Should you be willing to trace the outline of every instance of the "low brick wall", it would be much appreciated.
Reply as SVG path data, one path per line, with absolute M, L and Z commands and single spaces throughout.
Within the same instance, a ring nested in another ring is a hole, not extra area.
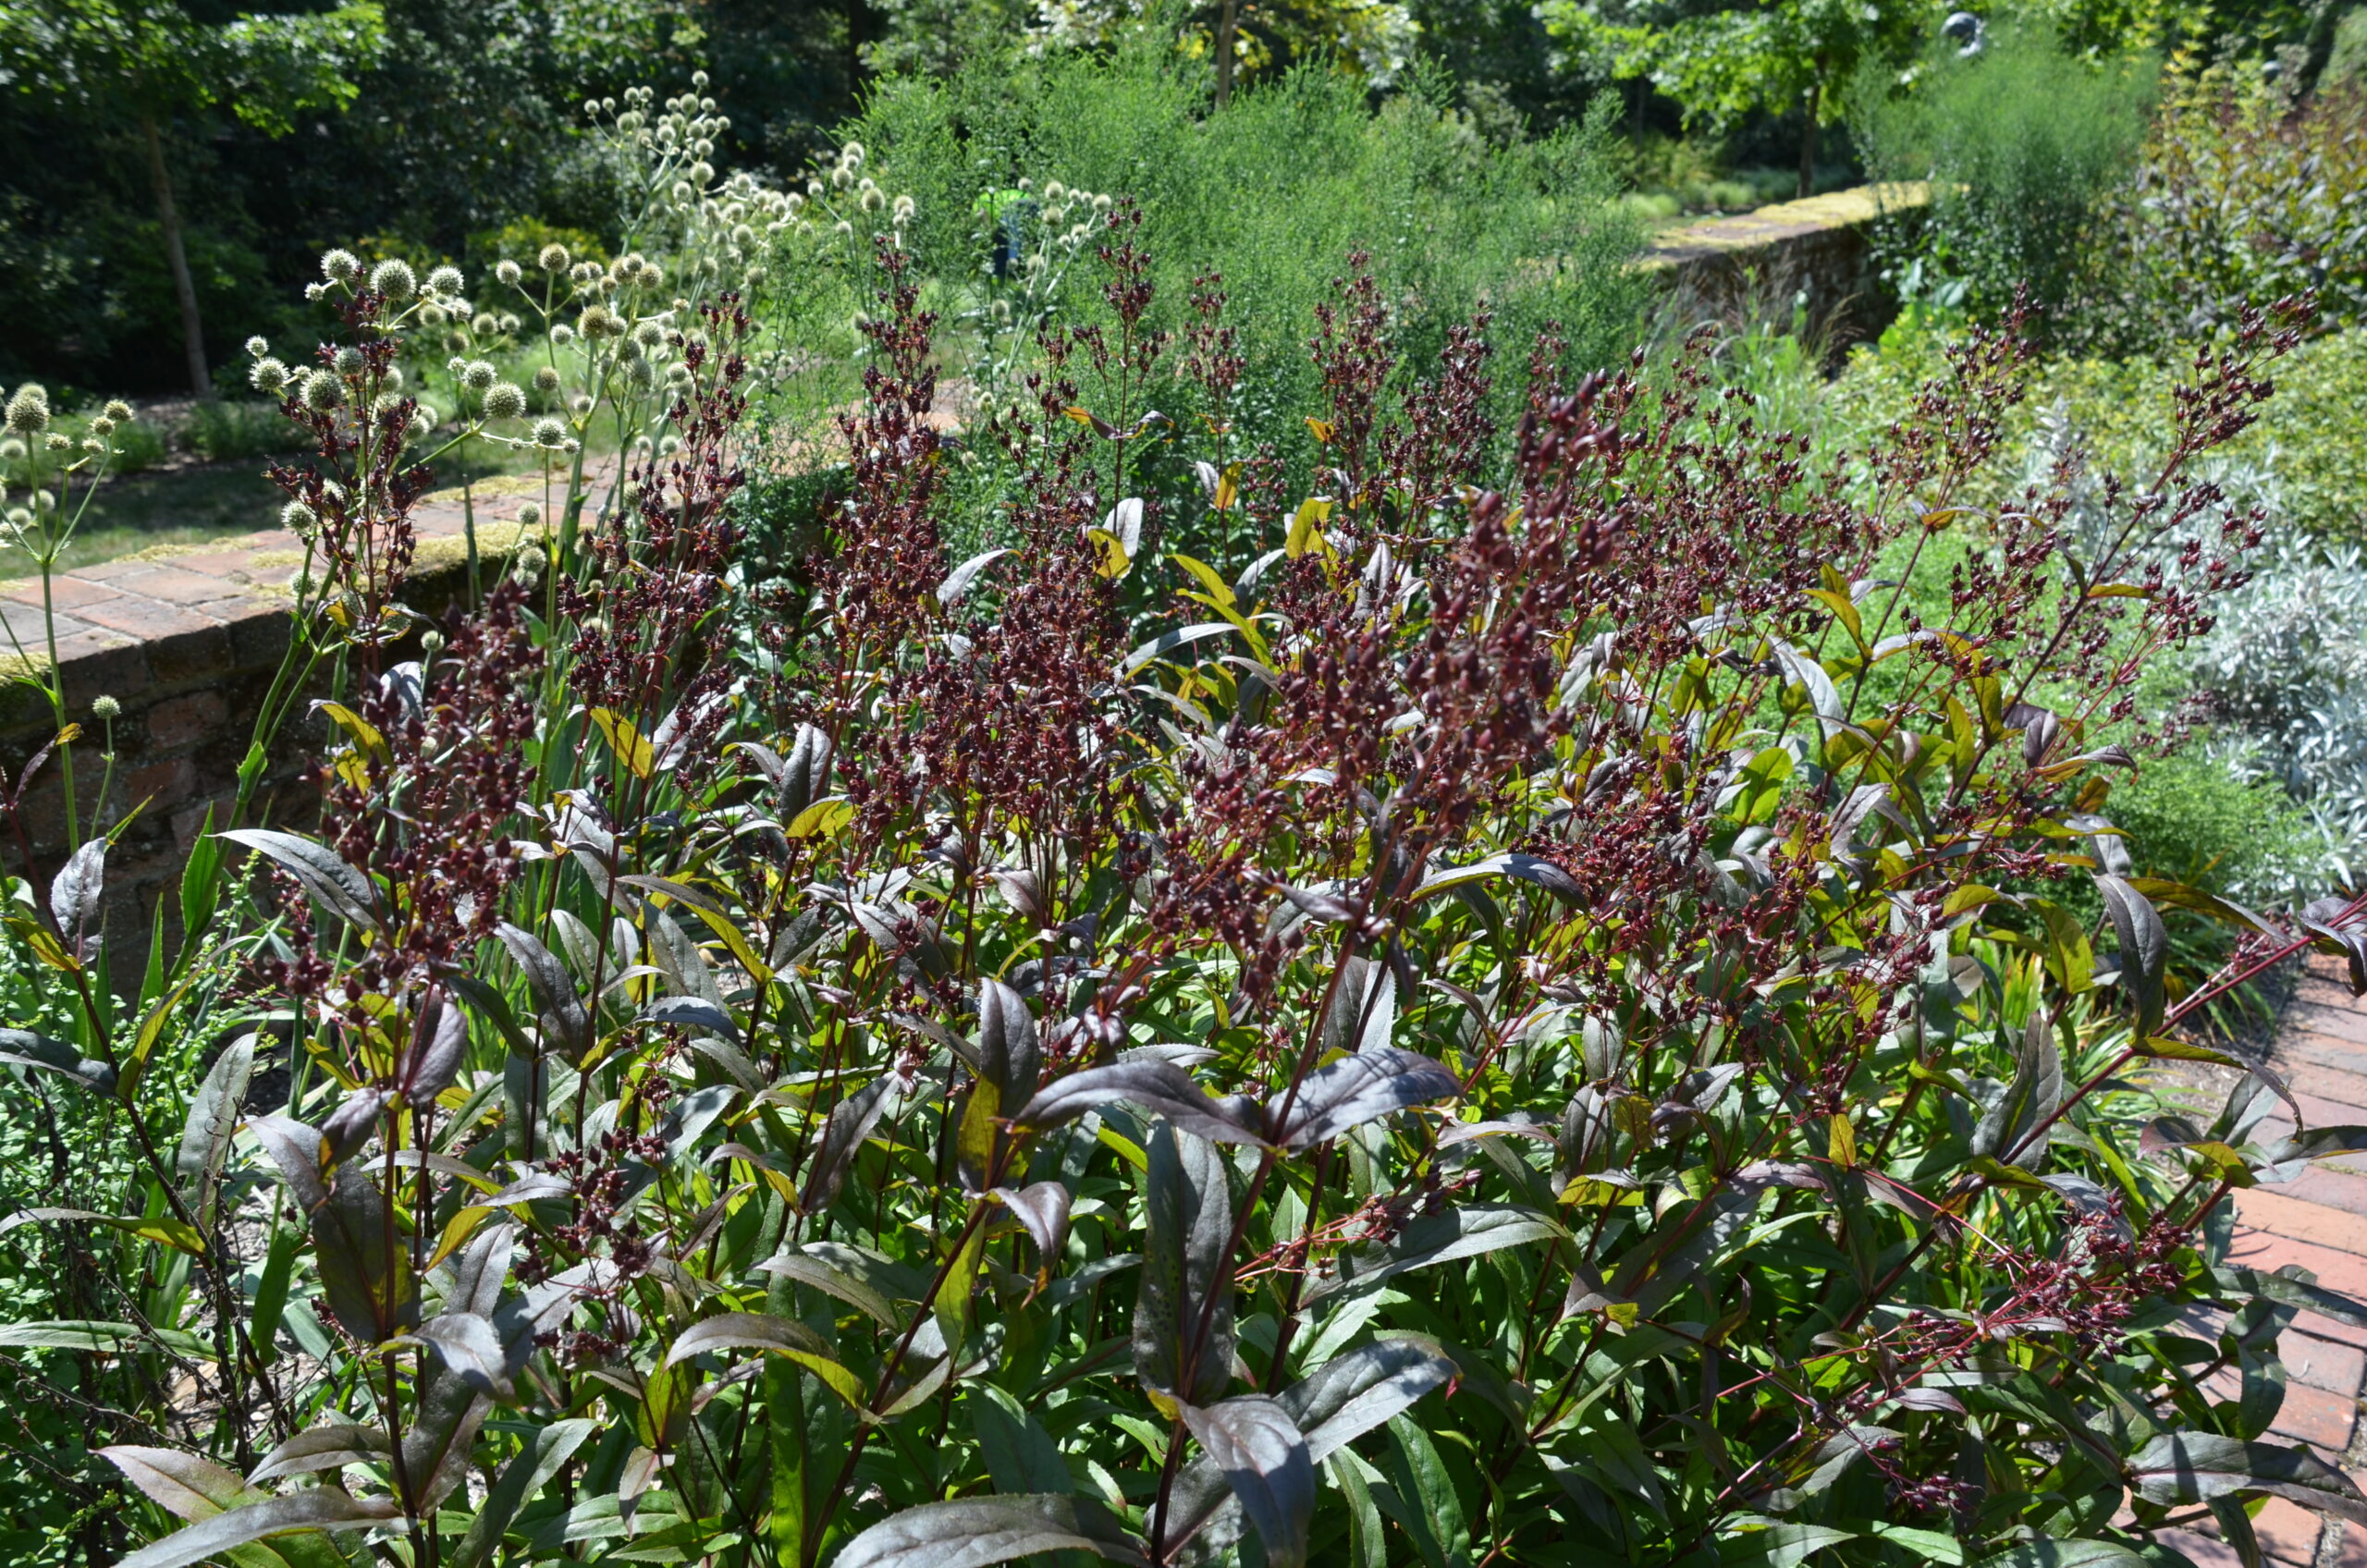
M 1677 322 L 1788 321 L 1796 298 L 1805 304 L 1812 328 L 1836 340 L 1869 335 L 1886 324 L 1889 312 L 1875 277 L 1871 241 L 1877 219 L 1911 215 L 1929 204 L 1929 189 L 1918 183 L 1857 188 L 1662 232 L 1647 251 L 1641 265 L 1665 277 Z
M 108 855 L 106 922 L 119 982 L 136 980 L 158 900 L 177 926 L 179 868 L 211 806 L 219 821 L 235 795 L 237 769 L 251 744 L 252 723 L 291 641 L 289 585 L 303 562 L 302 545 L 292 534 L 274 528 L 192 547 L 165 547 L 53 576 L 49 591 L 69 721 L 84 728 L 72 752 L 82 835 L 93 836 L 106 733 L 90 708 L 103 695 L 121 705 L 112 729 L 117 753 L 110 825 L 129 806 L 142 807 Z M 404 601 L 423 613 L 439 613 L 465 581 L 464 512 L 457 499 L 438 495 L 417 507 L 418 558 Z M 28 841 L 42 889 L 75 846 L 67 840 L 63 769 L 54 754 L 25 796 L 20 819 L 1 839 L 0 864 L 20 873 Z M 0 582 L 0 615 L 9 637 L 0 655 L 19 674 L 46 667 L 43 583 L 34 578 Z M 55 729 L 45 697 L 19 680 L 0 690 L 0 761 L 12 781 Z M 281 797 L 276 821 L 309 827 L 297 805 L 311 788 L 304 773 L 322 724 L 300 716 L 282 741 L 258 800 Z M 499 572 L 521 537 L 516 516 L 527 495 L 480 489 L 475 508 L 479 545 L 486 571 Z

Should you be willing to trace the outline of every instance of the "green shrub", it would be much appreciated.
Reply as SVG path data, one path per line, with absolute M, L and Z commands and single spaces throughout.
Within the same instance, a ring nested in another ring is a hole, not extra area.
M 1390 301 L 1392 344 L 1415 362 L 1429 362 L 1452 328 L 1484 302 L 1495 314 L 1494 337 L 1515 362 L 1543 322 L 1558 321 L 1576 364 L 1611 363 L 1625 355 L 1641 305 L 1641 285 L 1622 265 L 1638 242 L 1634 227 L 1610 205 L 1616 186 L 1600 118 L 1542 140 L 1490 148 L 1443 105 L 1443 85 L 1426 76 L 1374 111 L 1358 83 L 1311 67 L 1237 92 L 1222 111 L 1210 106 L 1206 73 L 1138 47 L 1104 58 L 1077 54 L 973 67 L 942 82 L 905 78 L 883 85 L 850 132 L 868 149 L 883 186 L 918 200 L 910 239 L 920 269 L 950 310 L 978 287 L 989 247 L 976 206 L 981 195 L 1021 180 L 1053 181 L 1140 202 L 1140 244 L 1154 257 L 1152 330 L 1179 331 L 1188 324 L 1196 277 L 1220 273 L 1246 367 L 1236 412 L 1245 425 L 1272 431 L 1319 401 L 1305 346 L 1313 314 L 1351 251 L 1365 250 Z
M 2367 83 L 2333 85 L 2303 105 L 2253 69 L 2208 70 L 2172 87 L 2129 188 L 2115 203 L 2094 295 L 2084 302 L 2082 329 L 2119 351 L 2154 351 L 2222 329 L 2247 307 L 2314 288 L 2326 325 L 2367 325 Z
M 1998 25 L 1981 52 L 1968 57 L 1946 46 L 1929 53 L 1903 87 L 1886 72 L 1870 72 L 1856 83 L 1851 104 L 1851 129 L 1871 176 L 1883 181 L 1930 181 L 1929 210 L 1883 226 L 1882 240 L 1895 280 L 1903 279 L 1911 260 L 1925 260 L 1921 287 L 1933 297 L 1944 292 L 1978 317 L 1996 315 L 2025 286 L 2041 305 L 2056 306 L 2079 295 L 2091 263 L 2090 236 L 2141 147 L 2156 62 L 2144 55 L 2099 66 L 2073 58 L 2042 30 Z
M 190 450 L 210 461 L 242 460 L 285 453 L 301 443 L 276 404 L 222 399 L 193 403 L 176 433 L 180 443 Z

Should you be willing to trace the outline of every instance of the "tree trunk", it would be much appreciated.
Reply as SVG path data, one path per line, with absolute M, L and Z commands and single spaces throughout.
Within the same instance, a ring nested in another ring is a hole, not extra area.
M 193 281 L 188 263 L 181 227 L 158 130 L 153 115 L 143 115 L 141 121 L 168 264 L 181 316 L 186 361 L 192 391 L 202 400 L 214 400 L 215 392 L 207 364 L 202 322 Z
M 1220 109 L 1228 104 L 1233 82 L 1237 21 L 1238 0 L 1223 0 L 1216 39 L 1217 63 L 1216 104 Z
M 1804 132 L 1801 144 L 1797 195 L 1798 199 L 1805 200 L 1812 194 L 1821 83 L 1820 75 L 1812 80 L 1806 95 Z

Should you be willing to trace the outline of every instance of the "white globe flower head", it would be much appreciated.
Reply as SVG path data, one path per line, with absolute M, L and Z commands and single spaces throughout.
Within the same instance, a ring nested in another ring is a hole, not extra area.
M 547 449 L 559 449 L 568 439 L 566 429 L 562 422 L 555 417 L 546 416 L 535 422 L 533 427 L 531 439 L 534 446 Z
M 497 334 L 500 329 L 499 319 L 491 312 L 480 312 L 469 322 L 469 330 L 479 337 L 489 337 Z
M 441 297 L 456 296 L 461 293 L 465 287 L 463 275 L 458 267 L 447 264 L 435 267 L 428 276 L 424 288 L 429 294 Z
M 408 300 L 416 294 L 418 287 L 415 275 L 408 263 L 399 260 L 390 260 L 381 263 L 372 271 L 369 289 L 392 300 L 399 301 Z
M 497 382 L 484 392 L 484 408 L 486 417 L 497 420 L 510 420 L 521 417 L 527 412 L 528 399 L 525 391 L 513 383 Z
M 570 412 L 579 417 L 589 414 L 594 407 L 594 399 L 587 394 L 578 393 L 570 398 L 568 406 Z
M 566 347 L 573 342 L 575 336 L 574 328 L 564 323 L 553 325 L 549 336 L 553 344 L 561 347 Z
M 51 432 L 44 438 L 45 450 L 55 453 L 62 453 L 71 450 L 74 445 L 73 439 L 60 432 Z
M 1042 191 L 1043 199 L 1048 202 L 1059 202 L 1067 195 L 1067 188 L 1060 181 L 1056 179 L 1047 182 Z
M 541 549 L 530 545 L 520 550 L 514 563 L 512 575 L 521 586 L 531 588 L 539 583 L 547 567 L 547 559 Z
M 505 335 L 516 335 L 521 326 L 521 318 L 514 313 L 505 312 L 500 316 L 498 325 L 500 332 Z
M 250 369 L 249 381 L 253 389 L 268 395 L 276 395 L 283 392 L 290 378 L 290 374 L 287 366 L 276 358 L 265 357 L 258 360 Z
M 0 439 L 0 461 L 19 461 L 28 455 L 28 447 L 23 441 L 13 436 Z
M 364 367 L 365 359 L 360 348 L 349 345 L 337 349 L 333 357 L 333 366 L 337 374 L 349 376 L 359 374 Z
M 104 438 L 112 435 L 117 427 L 117 422 L 108 415 L 103 412 L 90 419 L 89 429 L 93 435 Z
M 35 435 L 47 428 L 52 417 L 49 398 L 45 386 L 37 383 L 29 382 L 20 386 L 7 402 L 6 410 L 6 427 L 19 435 Z
M 92 716 L 103 723 L 109 723 L 120 717 L 122 710 L 119 701 L 111 695 L 103 694 L 92 700 L 91 710 Z
M 249 337 L 243 345 L 243 349 L 250 358 L 258 359 L 267 356 L 269 352 L 269 345 L 266 339 L 259 334 Z
M 322 254 L 320 268 L 325 279 L 331 283 L 351 286 L 361 278 L 362 272 L 362 263 L 352 252 L 341 248 L 334 248 Z
M 497 368 L 488 361 L 478 360 L 466 362 L 458 373 L 460 383 L 471 392 L 483 396 L 491 389 L 497 379 Z
M 704 68 L 695 70 L 691 79 L 692 86 L 695 91 L 703 92 L 708 88 L 710 81 L 709 74 Z
M 435 303 L 428 303 L 422 306 L 420 319 L 423 325 L 431 328 L 443 327 L 450 318 L 442 305 Z
M 895 198 L 892 207 L 891 216 L 895 224 L 900 227 L 910 224 L 916 213 L 916 202 L 911 195 L 905 194 Z
M 543 521 L 543 509 L 538 503 L 528 501 L 521 506 L 519 512 L 519 521 L 521 527 L 530 529 L 539 526 Z
M 566 270 L 570 264 L 570 253 L 564 245 L 554 242 L 544 247 L 538 256 L 538 265 L 546 273 L 558 274 Z
M 513 287 L 519 284 L 522 277 L 522 270 L 515 261 L 505 259 L 497 263 L 496 270 L 497 280 L 502 285 Z
M 389 394 L 399 392 L 405 384 L 405 374 L 399 365 L 388 365 L 385 371 L 382 385 L 383 390 Z
M 119 423 L 128 423 L 133 420 L 134 412 L 130 405 L 120 399 L 110 399 L 105 404 L 104 410 L 104 415 Z
M 424 402 L 415 405 L 408 434 L 411 440 L 425 441 L 433 435 L 440 420 L 437 410 Z
M 533 383 L 537 390 L 546 394 L 557 392 L 561 383 L 560 374 L 554 366 L 545 365 L 536 369 L 533 375 Z

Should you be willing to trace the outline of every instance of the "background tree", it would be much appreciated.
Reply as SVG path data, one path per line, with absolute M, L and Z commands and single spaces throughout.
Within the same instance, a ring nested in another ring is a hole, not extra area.
M 362 0 L 325 12 L 217 15 L 170 0 L 53 0 L 47 6 L 0 10 L 0 69 L 19 92 L 65 97 L 88 120 L 109 120 L 137 127 L 181 322 L 184 354 L 191 388 L 201 398 L 213 396 L 202 318 L 161 127 L 177 116 L 223 113 L 269 137 L 284 137 L 295 129 L 294 116 L 310 109 L 344 109 L 357 95 L 356 75 L 377 58 L 385 43 L 383 15 L 375 0 Z

